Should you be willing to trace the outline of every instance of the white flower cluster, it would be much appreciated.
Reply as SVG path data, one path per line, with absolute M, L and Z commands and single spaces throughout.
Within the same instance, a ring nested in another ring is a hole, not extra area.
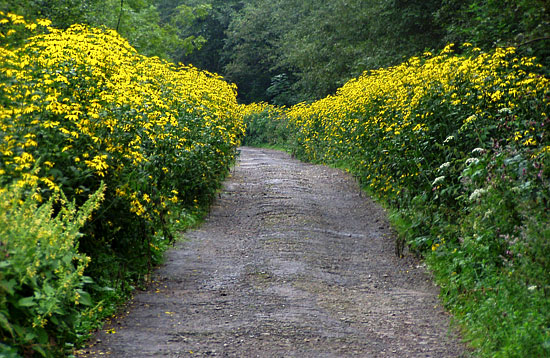
M 449 136 L 444 140 L 444 144 L 449 142 L 454 139 L 454 136 L 450 135 L 452 136 Z
M 436 186 L 438 183 L 442 182 L 445 178 L 445 176 L 440 176 L 436 178 L 435 179 L 432 184 L 432 186 Z
M 477 164 L 479 161 L 479 159 L 475 158 L 468 158 L 466 161 L 466 165 Z
M 469 200 L 472 201 L 476 200 L 482 196 L 487 190 L 485 189 L 475 189 L 473 193 L 470 195 Z

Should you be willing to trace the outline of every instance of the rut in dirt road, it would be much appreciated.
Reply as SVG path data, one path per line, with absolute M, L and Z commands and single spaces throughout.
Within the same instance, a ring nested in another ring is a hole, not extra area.
M 338 170 L 300 162 L 281 152 L 262 149 L 242 148 L 240 158 L 206 222 L 199 229 L 185 234 L 189 241 L 180 243 L 167 254 L 167 263 L 156 272 L 156 284 L 149 291 L 139 292 L 126 310 L 128 314 L 96 335 L 94 343 L 82 357 L 96 357 L 108 354 L 113 357 L 436 357 L 466 357 L 464 347 L 449 331 L 449 318 L 438 303 L 437 290 L 421 265 L 410 257 L 399 259 L 394 255 L 394 244 L 384 211 L 363 195 L 352 178 Z

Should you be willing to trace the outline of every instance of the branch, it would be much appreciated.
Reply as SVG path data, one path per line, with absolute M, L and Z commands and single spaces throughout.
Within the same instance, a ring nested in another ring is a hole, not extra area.
M 517 48 L 518 48 L 525 45 L 535 42 L 547 40 L 550 40 L 550 36 L 546 36 L 544 37 L 536 38 L 522 43 L 517 46 Z
M 120 11 L 117 24 L 116 29 L 117 32 L 119 32 L 119 28 L 122 16 L 123 10 L 123 4 L 124 0 L 121 0 Z

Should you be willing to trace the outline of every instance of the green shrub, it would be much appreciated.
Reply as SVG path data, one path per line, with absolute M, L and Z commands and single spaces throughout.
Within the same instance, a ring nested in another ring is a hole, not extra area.
M 288 127 L 288 122 L 284 117 L 284 109 L 264 103 L 253 103 L 248 105 L 244 106 L 244 120 L 246 127 L 246 132 L 242 144 L 249 146 L 271 146 L 288 147 L 291 136 Z
M 39 202 L 40 191 L 36 187 L 32 188 L 14 185 L 0 190 L 0 336 L 3 343 L 0 347 L 0 355 L 9 357 L 18 354 L 29 356 L 39 354 L 43 356 L 59 355 L 71 348 L 71 343 L 77 340 L 76 334 L 87 312 L 94 309 L 91 298 L 85 286 L 91 282 L 90 278 L 84 275 L 84 270 L 91 259 L 78 251 L 78 240 L 82 236 L 79 230 L 92 216 L 92 212 L 98 208 L 103 199 L 104 185 L 95 193 L 77 210 L 75 204 L 68 201 L 64 195 L 56 194 L 43 204 Z

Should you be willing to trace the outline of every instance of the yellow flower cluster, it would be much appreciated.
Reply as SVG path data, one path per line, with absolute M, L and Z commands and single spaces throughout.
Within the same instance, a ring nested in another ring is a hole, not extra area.
M 64 31 L 52 28 L 46 20 L 28 24 L 21 16 L 0 13 L 0 23 L 12 26 L 1 37 L 17 36 L 17 31 L 32 32 L 22 46 L 0 48 L 0 173 L 3 183 L 15 181 L 20 185 L 46 184 L 45 191 L 63 189 L 68 195 L 92 192 L 100 180 L 106 180 L 109 189 L 128 200 L 134 213 L 142 216 L 155 205 L 162 207 L 177 202 L 178 197 L 170 193 L 175 189 L 186 195 L 187 171 L 197 159 L 210 163 L 201 170 L 218 166 L 226 169 L 244 132 L 241 109 L 236 100 L 236 89 L 218 76 L 189 66 L 177 65 L 140 55 L 117 32 L 75 25 Z M 194 181 L 201 180 L 205 173 L 193 173 Z M 184 177 L 182 182 L 173 178 Z M 95 178 L 92 185 L 89 178 Z M 146 201 L 144 195 L 151 195 Z
M 241 112 L 244 117 L 265 112 L 272 114 L 281 116 L 285 114 L 286 108 L 277 106 L 264 102 L 256 102 L 258 103 L 253 103 L 245 105 L 240 106 L 242 112 Z
M 361 76 L 348 82 L 334 94 L 311 104 L 299 104 L 289 109 L 290 125 L 297 134 L 300 155 L 308 159 L 324 162 L 345 161 L 376 191 L 383 196 L 395 196 L 412 183 L 431 183 L 436 173 L 426 172 L 427 167 L 437 168 L 445 158 L 434 158 L 432 154 L 440 147 L 470 150 L 481 145 L 476 140 L 484 140 L 490 134 L 480 132 L 480 125 L 489 131 L 494 131 L 487 122 L 500 129 L 517 124 L 506 124 L 507 119 L 513 121 L 521 116 L 531 116 L 526 104 L 529 98 L 540 100 L 541 106 L 533 124 L 512 137 L 522 145 L 532 147 L 538 145 L 537 139 L 545 129 L 541 123 L 548 118 L 542 109 L 549 104 L 549 79 L 536 74 L 539 67 L 533 58 L 523 58 L 516 55 L 514 48 L 499 48 L 491 53 L 483 53 L 477 48 L 467 49 L 465 55 L 455 55 L 452 49 L 453 45 L 449 45 L 437 55 L 427 53 L 422 57 L 414 57 L 397 66 L 366 72 Z M 449 138 L 460 138 L 460 146 Z

